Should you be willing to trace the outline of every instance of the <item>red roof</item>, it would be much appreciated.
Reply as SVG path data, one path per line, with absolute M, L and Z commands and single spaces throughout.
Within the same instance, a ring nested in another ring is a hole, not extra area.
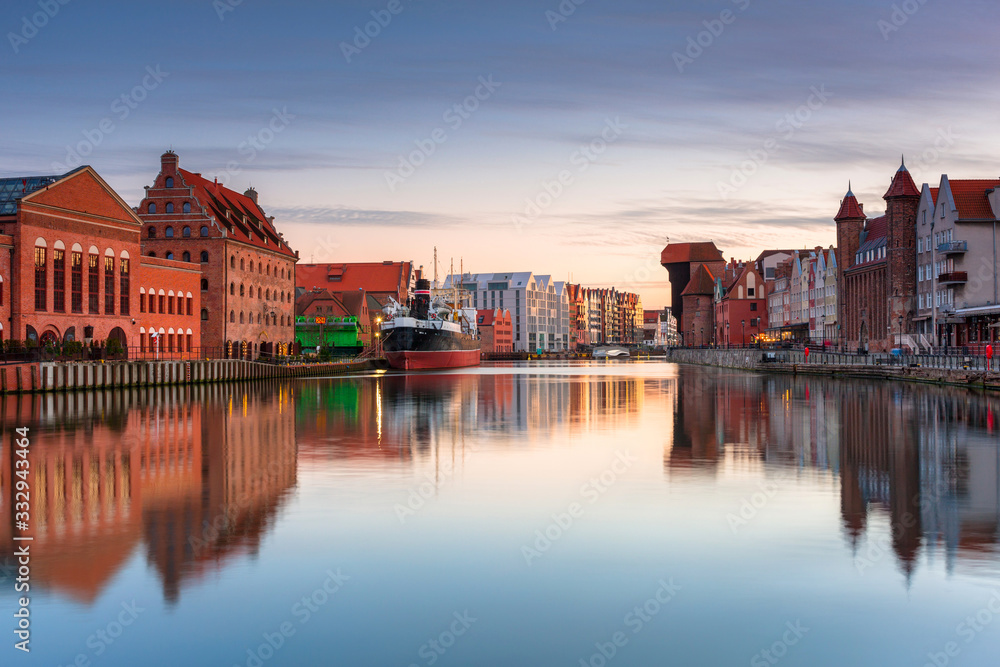
M 316 288 L 326 288 L 339 291 L 350 291 L 362 289 L 370 293 L 392 294 L 397 299 L 405 299 L 408 294 L 412 266 L 411 262 L 382 262 L 380 263 L 298 264 L 296 268 L 296 286 L 309 290 Z
M 296 315 L 302 317 L 311 306 L 320 303 L 333 310 L 320 311 L 333 317 L 356 317 L 362 320 L 364 315 L 364 305 L 365 295 L 363 291 L 341 292 L 332 292 L 323 289 L 307 292 L 296 300 Z
M 866 242 L 887 236 L 887 219 L 885 215 L 872 219 L 867 222 L 866 229 L 868 233 L 865 240 Z
M 295 257 L 295 253 L 279 236 L 273 225 L 259 205 L 249 197 L 229 189 L 213 181 L 209 181 L 198 174 L 182 169 L 177 169 L 186 185 L 193 186 L 195 198 L 226 228 L 229 236 L 246 243 L 291 257 Z
M 865 215 L 855 195 L 850 190 L 842 201 L 840 209 L 834 220 L 865 219 Z
M 906 196 L 919 197 L 920 193 L 908 171 L 904 165 L 899 168 L 894 177 L 889 189 L 884 196 L 884 198 L 902 197 Z
M 933 202 L 936 206 L 939 189 L 940 188 L 929 188 Z
M 1000 180 L 970 179 L 966 180 L 948 180 L 960 219 L 995 219 L 987 195 L 988 191 L 1000 186 Z
M 687 295 L 697 295 L 714 294 L 715 282 L 715 278 L 709 269 L 704 264 L 700 264 L 696 270 L 694 275 L 688 284 L 682 292 L 682 296 Z
M 713 242 L 708 242 L 669 244 L 661 253 L 661 264 L 668 264 L 698 262 L 712 262 L 725 261 L 723 256 Z

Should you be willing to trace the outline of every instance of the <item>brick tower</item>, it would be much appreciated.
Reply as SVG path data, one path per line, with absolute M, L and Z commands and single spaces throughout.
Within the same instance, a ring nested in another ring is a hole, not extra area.
M 837 227 L 837 240 L 836 259 L 838 267 L 837 290 L 837 322 L 841 329 L 838 344 L 842 345 L 847 341 L 857 340 L 858 332 L 852 331 L 854 319 L 849 317 L 845 272 L 852 266 L 861 241 L 861 236 L 866 220 L 866 216 L 850 187 L 842 202 L 840 208 L 834 219 Z
M 889 302 L 889 323 L 892 333 L 910 333 L 912 329 L 912 319 L 915 313 L 916 277 L 916 222 L 920 193 L 903 162 L 893 178 L 891 186 L 884 196 L 886 202 L 887 244 L 887 295 Z

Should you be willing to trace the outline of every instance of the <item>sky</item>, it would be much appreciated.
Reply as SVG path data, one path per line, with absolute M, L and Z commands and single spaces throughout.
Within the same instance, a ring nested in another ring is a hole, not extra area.
M 0 177 L 59 173 L 83 163 L 92 165 L 126 201 L 136 206 L 159 170 L 159 154 L 172 147 L 182 166 L 242 191 L 253 184 L 262 206 L 304 262 L 410 260 L 430 270 L 436 245 L 442 274 L 451 260 L 472 272 L 531 271 L 589 285 L 639 292 L 647 309 L 669 304 L 667 273 L 657 262 L 668 241 L 714 240 L 726 257 L 751 258 L 766 248 L 828 246 L 836 242 L 833 218 L 850 183 L 870 216 L 884 209 L 882 197 L 903 156 L 918 185 L 941 178 L 997 178 L 1000 137 L 995 4 L 977 0 L 838 1 L 728 0 L 677 3 L 664 0 L 366 0 L 314 2 L 267 0 L 178 0 L 157 3 L 90 0 L 6 0 L 0 8 L 0 80 L 6 93 L 0 109 Z

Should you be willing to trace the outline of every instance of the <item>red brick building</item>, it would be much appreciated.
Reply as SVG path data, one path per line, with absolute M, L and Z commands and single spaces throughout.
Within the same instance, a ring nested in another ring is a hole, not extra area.
M 841 344 L 848 350 L 885 351 L 895 347 L 901 336 L 912 332 L 916 313 L 916 224 L 920 193 L 904 164 L 897 171 L 885 196 L 886 215 L 873 219 L 868 219 L 852 191 L 848 191 L 835 218 L 838 237 L 837 264 L 841 269 L 838 282 L 838 321 L 841 325 Z
M 140 348 L 139 334 L 145 315 L 140 309 L 140 286 L 157 291 L 187 285 L 186 278 L 192 266 L 169 261 L 150 274 L 139 260 L 141 219 L 90 166 L 83 166 L 62 176 L 50 176 L 0 179 L 0 248 L 7 246 L 0 263 L 0 277 L 5 333 L 8 339 L 31 341 L 43 345 L 69 341 L 96 342 L 114 340 L 126 347 Z M 198 332 L 197 319 L 191 327 L 188 317 L 183 328 Z M 166 326 L 182 326 L 172 318 L 163 321 Z
M 142 255 L 191 262 L 200 265 L 201 323 L 200 345 L 207 354 L 223 352 L 229 356 L 254 358 L 278 353 L 282 346 L 294 343 L 294 321 L 295 267 L 299 254 L 291 249 L 257 202 L 257 193 L 252 188 L 241 194 L 179 167 L 178 155 L 169 150 L 161 156 L 161 169 L 136 210 L 143 222 Z
M 140 270 L 141 280 L 138 303 L 140 325 L 139 332 L 139 353 L 147 358 L 200 358 L 201 268 L 195 264 L 145 256 L 140 258 Z
M 711 342 L 714 328 L 714 285 L 725 269 L 726 263 L 722 254 L 713 242 L 669 244 L 661 253 L 661 264 L 667 269 L 670 279 L 672 295 L 671 309 L 678 321 L 678 331 L 683 345 L 692 346 L 706 345 Z
M 737 263 L 733 261 L 727 266 L 723 276 L 716 286 L 715 321 L 715 338 L 713 342 L 719 346 L 743 346 L 754 344 L 757 336 L 767 328 L 767 303 L 766 284 L 763 276 L 755 262 Z
M 327 289 L 333 292 L 343 293 L 363 290 L 366 295 L 371 320 L 362 320 L 370 327 L 375 325 L 374 320 L 381 316 L 382 308 L 387 305 L 389 297 L 404 305 L 407 301 L 415 284 L 416 277 L 412 262 L 385 262 L 302 264 L 297 265 L 295 280 L 297 295 L 317 289 Z
M 514 351 L 513 330 L 511 315 L 509 311 L 504 309 L 486 309 L 477 311 L 477 325 L 481 343 L 481 350 L 483 354 L 502 353 L 510 353 Z

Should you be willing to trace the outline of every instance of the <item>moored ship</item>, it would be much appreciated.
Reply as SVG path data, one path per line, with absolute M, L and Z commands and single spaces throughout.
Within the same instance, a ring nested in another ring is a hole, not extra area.
M 421 278 L 417 283 L 413 298 L 407 306 L 392 300 L 383 310 L 386 318 L 381 325 L 382 349 L 391 368 L 403 370 L 424 370 L 458 368 L 480 365 L 480 342 L 477 327 L 475 310 L 449 306 L 440 296 L 432 300 L 429 281 Z

